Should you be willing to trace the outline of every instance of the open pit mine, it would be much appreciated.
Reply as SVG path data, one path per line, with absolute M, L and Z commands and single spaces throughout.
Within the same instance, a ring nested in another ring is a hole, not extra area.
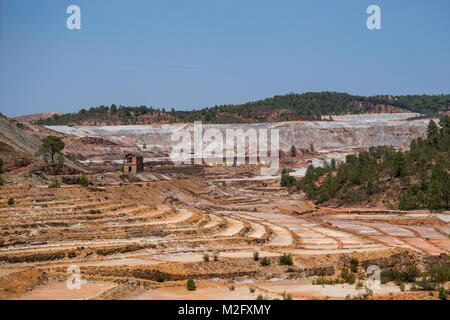
M 346 156 L 373 146 L 391 146 L 397 149 L 405 149 L 413 139 L 425 136 L 429 119 L 413 119 L 417 113 L 334 116 L 332 121 L 292 122 L 243 125 L 203 125 L 203 130 L 213 127 L 224 132 L 228 129 L 279 129 L 280 168 L 274 176 L 260 176 L 261 163 L 224 166 L 213 164 L 173 164 L 170 158 L 173 131 L 183 130 L 193 133 L 192 124 L 94 127 L 42 126 L 27 124 L 24 129 L 31 142 L 49 135 L 59 136 L 66 143 L 64 172 L 51 172 L 31 156 L 28 165 L 20 169 L 6 163 L 5 184 L 0 190 L 0 299 L 333 299 L 438 299 L 438 288 L 432 295 L 427 291 L 413 288 L 414 283 L 399 284 L 394 281 L 372 282 L 381 274 L 415 265 L 422 272 L 427 272 L 434 264 L 449 264 L 450 242 L 449 212 L 433 213 L 427 210 L 404 211 L 378 207 L 323 207 L 306 200 L 305 194 L 279 186 L 281 170 L 288 165 L 296 177 L 304 176 L 307 166 L 334 159 L 341 162 Z M 141 159 L 143 167 L 132 173 L 123 170 Z M 285 156 L 293 144 L 299 150 L 296 158 Z M 62 182 L 59 188 L 48 188 L 55 175 Z M 89 180 L 88 186 L 80 186 L 79 181 L 83 172 Z M 247 140 L 246 151 L 252 146 Z

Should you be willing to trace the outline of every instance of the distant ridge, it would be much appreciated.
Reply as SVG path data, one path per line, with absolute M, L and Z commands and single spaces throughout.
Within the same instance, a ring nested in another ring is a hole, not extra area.
M 359 114 L 370 113 L 389 113 L 406 112 L 419 113 L 425 115 L 434 115 L 448 111 L 450 107 L 450 95 L 411 95 L 403 96 L 381 95 L 365 97 L 335 92 L 309 92 L 301 94 L 292 93 L 236 105 L 218 105 L 208 108 L 190 111 L 177 111 L 173 108 L 158 108 L 143 106 L 118 106 L 114 104 L 110 106 L 103 105 L 86 109 L 82 109 L 77 113 L 73 113 L 61 115 L 54 115 L 42 120 L 38 119 L 36 123 L 42 125 L 91 125 L 95 126 L 108 125 L 134 125 L 180 123 L 199 121 L 212 124 L 255 123 L 292 121 L 305 120 L 332 120 L 333 115 Z
M 25 115 L 12 118 L 14 120 L 18 122 L 30 123 L 38 121 L 42 119 L 43 120 L 51 117 L 56 115 L 57 116 L 63 115 L 63 113 L 51 112 L 44 112 L 46 113 L 41 113 Z

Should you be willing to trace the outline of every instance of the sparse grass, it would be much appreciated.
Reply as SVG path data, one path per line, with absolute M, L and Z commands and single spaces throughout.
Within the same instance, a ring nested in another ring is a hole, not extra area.
M 190 279 L 187 282 L 186 287 L 188 291 L 195 291 L 197 287 L 196 286 L 194 280 Z
M 342 284 L 346 282 L 341 278 L 337 278 L 333 279 L 334 278 L 319 277 L 321 278 L 314 279 L 312 280 L 312 284 L 315 285 L 331 285 Z
M 269 266 L 270 264 L 270 259 L 267 257 L 262 257 L 264 258 L 260 259 L 260 262 L 261 266 L 266 267 L 264 266 Z
M 363 294 L 359 294 L 352 297 L 349 295 L 346 296 L 346 300 L 367 300 L 369 297 L 373 295 L 373 290 L 372 290 L 367 287 L 365 287 L 366 292 Z
M 284 301 L 285 300 L 293 300 L 293 298 L 292 294 L 288 293 L 287 294 L 285 290 L 282 295 Z
M 255 261 L 259 261 L 259 252 L 254 252 L 253 255 L 253 260 Z
M 60 188 L 61 186 L 61 184 L 58 178 L 56 177 L 54 177 L 51 184 L 47 187 L 52 188 Z
M 292 255 L 283 254 L 283 256 L 279 257 L 279 264 L 282 265 L 293 265 L 293 260 Z

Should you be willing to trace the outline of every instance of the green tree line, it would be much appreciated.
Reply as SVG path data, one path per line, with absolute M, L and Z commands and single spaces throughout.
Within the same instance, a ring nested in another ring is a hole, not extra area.
M 365 191 L 358 196 L 364 195 L 365 199 L 369 201 L 372 195 L 389 190 L 389 186 L 400 184 L 400 195 L 397 207 L 402 210 L 412 210 L 422 208 L 427 208 L 432 211 L 450 210 L 450 176 L 448 172 L 450 168 L 449 150 L 450 146 L 450 116 L 444 115 L 438 123 L 431 120 L 427 128 L 427 135 L 425 139 L 419 138 L 412 141 L 408 151 L 397 151 L 390 147 L 373 147 L 366 151 L 353 155 L 347 155 L 345 162 L 338 164 L 333 162 L 317 168 L 309 166 L 305 175 L 299 183 L 308 199 L 317 201 L 321 203 L 337 197 L 343 197 L 353 186 Z M 326 176 L 320 186 L 318 182 L 322 176 Z
M 291 93 L 252 102 L 230 105 L 217 105 L 212 107 L 189 111 L 180 111 L 160 109 L 144 106 L 115 106 L 117 105 L 93 107 L 89 109 L 82 109 L 78 112 L 54 116 L 35 122 L 41 125 L 57 125 L 80 124 L 84 122 L 95 124 L 99 122 L 110 124 L 120 123 L 125 124 L 138 124 L 142 115 L 150 115 L 151 119 L 145 119 L 145 123 L 166 121 L 171 122 L 185 122 L 202 121 L 206 123 L 228 123 L 278 121 L 301 120 L 322 120 L 324 116 L 329 116 L 324 120 L 330 120 L 330 115 L 351 114 L 374 112 L 377 105 L 389 105 L 424 114 L 435 114 L 449 110 L 450 102 L 450 95 L 421 95 L 395 96 L 390 99 L 375 96 L 367 97 L 351 95 L 346 93 L 328 92 L 308 93 L 299 94 Z M 273 119 L 274 111 L 279 111 L 275 119 Z

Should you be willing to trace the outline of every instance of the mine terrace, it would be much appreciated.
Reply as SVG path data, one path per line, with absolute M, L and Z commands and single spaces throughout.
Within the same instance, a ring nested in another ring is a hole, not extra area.
M 311 299 L 338 299 L 359 298 L 382 299 L 432 299 L 438 296 L 437 287 L 433 296 L 413 282 L 396 283 L 396 279 L 386 277 L 395 270 L 408 270 L 412 266 L 425 273 L 436 264 L 449 264 L 450 240 L 449 211 L 433 212 L 427 209 L 403 210 L 388 205 L 385 198 L 372 197 L 372 201 L 351 205 L 330 200 L 320 202 L 308 199 L 303 191 L 280 185 L 281 171 L 288 168 L 292 177 L 302 179 L 311 164 L 317 167 L 333 159 L 338 163 L 345 161 L 346 156 L 378 146 L 391 146 L 398 150 L 405 150 L 414 138 L 425 137 L 430 119 L 406 120 L 417 115 L 409 113 L 335 116 L 333 121 L 299 121 L 253 124 L 256 128 L 278 128 L 280 138 L 280 169 L 274 176 L 260 176 L 261 163 L 236 165 L 196 164 L 174 164 L 170 158 L 172 131 L 192 126 L 185 124 L 122 126 L 43 126 L 26 122 L 21 129 L 2 117 L 0 124 L 5 137 L 0 143 L 3 149 L 15 138 L 17 147 L 4 154 L 4 185 L 0 190 L 0 299 Z M 44 164 L 33 156 L 46 136 L 58 136 L 65 142 L 64 163 Z M 383 275 L 379 290 L 366 287 L 367 267 L 377 265 Z M 71 290 L 66 286 L 68 266 L 79 266 L 82 283 L 79 290 Z M 242 126 L 231 124 L 218 126 L 219 130 Z M 322 177 L 315 182 L 319 186 L 324 182 Z M 295 156 L 289 153 L 295 144 Z

